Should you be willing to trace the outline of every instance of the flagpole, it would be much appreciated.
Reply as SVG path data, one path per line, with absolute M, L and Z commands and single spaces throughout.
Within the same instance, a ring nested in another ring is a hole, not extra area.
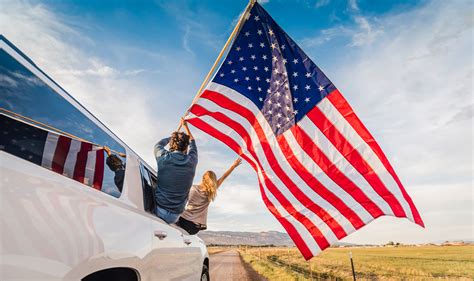
M 206 76 L 200 87 L 191 104 L 186 111 L 183 117 L 184 117 L 188 114 L 191 107 L 197 100 L 201 94 L 201 93 L 203 89 L 208 83 L 211 76 L 214 72 L 226 50 L 227 50 L 230 44 L 233 40 L 235 36 L 240 30 L 244 21 L 244 20 L 251 9 L 256 2 L 256 0 L 250 0 L 245 9 L 243 13 L 228 39 L 219 54 L 210 70 Z M 181 125 L 180 124 L 177 130 L 179 131 L 181 127 Z

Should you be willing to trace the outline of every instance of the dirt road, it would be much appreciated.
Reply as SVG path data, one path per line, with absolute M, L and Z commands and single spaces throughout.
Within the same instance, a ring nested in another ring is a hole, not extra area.
M 212 281 L 221 280 L 240 280 L 244 281 L 249 280 L 262 280 L 257 276 L 259 275 L 255 276 L 256 272 L 248 272 L 244 266 L 243 262 L 242 262 L 238 252 L 235 250 L 231 250 L 223 252 L 217 253 L 210 256 L 210 277 Z

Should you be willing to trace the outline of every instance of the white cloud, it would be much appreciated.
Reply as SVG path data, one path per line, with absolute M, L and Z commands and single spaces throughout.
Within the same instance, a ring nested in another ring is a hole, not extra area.
M 314 6 L 316 8 L 318 8 L 326 6 L 330 3 L 330 0 L 320 0 L 316 1 L 316 2 Z
M 95 56 L 91 56 L 85 52 L 85 48 L 93 46 L 93 41 L 75 30 L 69 22 L 50 11 L 47 7 L 41 4 L 32 4 L 28 2 L 7 1 L 3 3 L 0 12 L 0 28 L 7 39 L 13 42 L 17 47 L 28 55 L 31 59 L 109 127 L 126 141 L 136 147 L 150 142 L 150 131 L 154 126 L 145 98 L 148 94 L 137 82 L 130 79 L 130 75 L 137 71 L 133 69 L 122 72 L 104 63 L 102 59 Z M 138 121 L 141 126 L 136 126 Z
M 358 0 L 348 0 L 348 6 L 351 10 L 356 11 L 360 11 L 357 1 Z

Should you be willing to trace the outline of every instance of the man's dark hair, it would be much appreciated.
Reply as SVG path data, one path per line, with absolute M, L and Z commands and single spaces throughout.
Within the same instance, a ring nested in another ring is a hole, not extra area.
M 108 156 L 106 160 L 106 163 L 110 170 L 114 171 L 114 172 L 122 168 L 123 168 L 123 163 L 121 159 L 117 156 L 113 154 L 109 156 Z
M 189 138 L 190 138 L 186 133 L 182 132 L 177 132 L 177 131 L 172 133 L 169 143 L 169 150 L 172 151 L 178 151 L 185 152 L 188 147 L 189 143 Z

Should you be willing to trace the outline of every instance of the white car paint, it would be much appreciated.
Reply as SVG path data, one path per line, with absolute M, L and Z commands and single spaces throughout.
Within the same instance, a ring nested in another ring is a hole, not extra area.
M 37 165 L 4 152 L 0 150 L 0 207 L 1 211 L 0 272 L 0 280 L 78 280 L 98 270 L 116 267 L 128 267 L 136 270 L 142 280 L 199 280 L 204 259 L 208 257 L 205 245 L 197 236 L 184 234 L 179 228 L 167 224 L 160 219 L 144 211 L 141 181 L 138 160 L 132 152 L 128 154 L 123 196 L 118 199 Z M 162 239 L 155 236 L 155 232 L 166 232 L 166 237 Z

